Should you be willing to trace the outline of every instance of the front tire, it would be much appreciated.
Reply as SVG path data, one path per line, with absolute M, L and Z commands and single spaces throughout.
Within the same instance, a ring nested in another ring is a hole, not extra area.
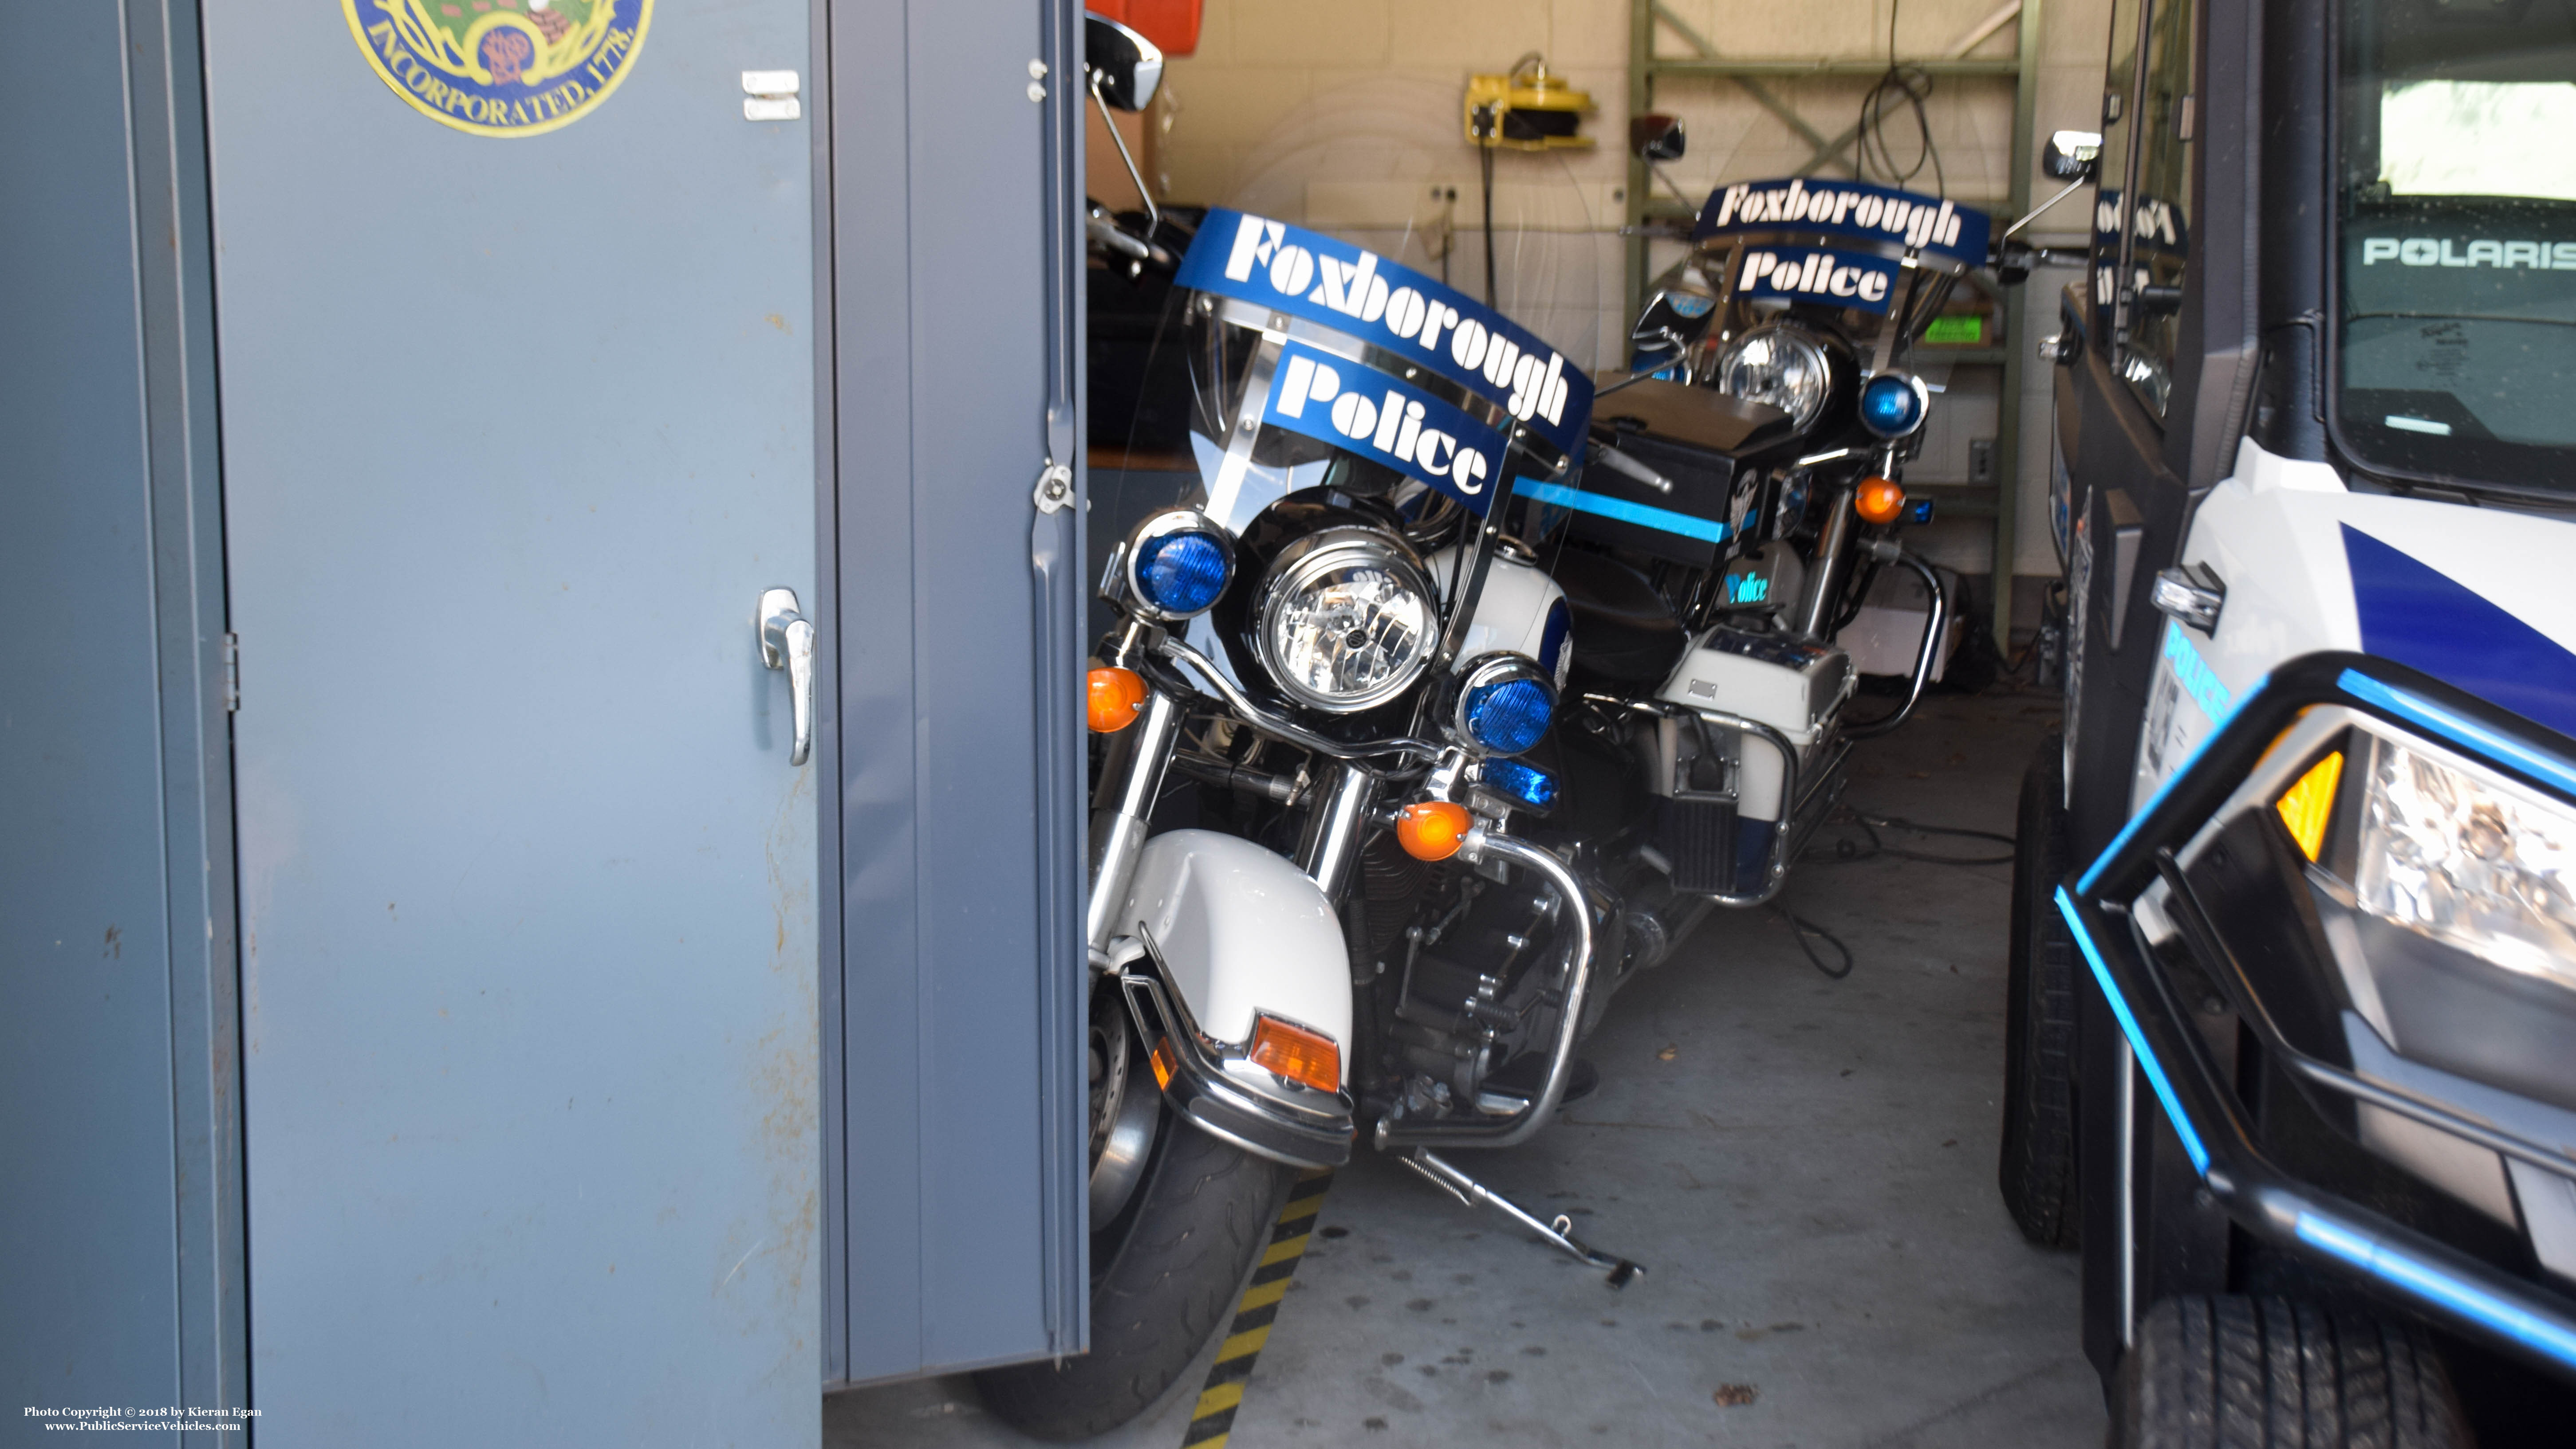
M 2115 1381 L 2113 1449 L 2467 1449 L 2471 1441 L 2441 1359 L 2421 1335 L 2363 1316 L 2272 1298 L 2198 1296 L 2161 1300 L 2145 1316 Z
M 1119 1217 L 1094 1229 L 1091 1245 L 1091 1348 L 1085 1355 L 985 1371 L 974 1377 L 994 1415 L 1033 1437 L 1056 1441 L 1085 1439 L 1110 1431 L 1143 1413 L 1186 1372 L 1201 1348 L 1228 1322 L 1235 1297 L 1260 1255 L 1294 1178 L 1294 1169 L 1259 1158 L 1179 1119 L 1166 1108 L 1146 1176 Z
M 2076 1003 L 2075 945 L 2053 895 L 2071 867 L 2064 807 L 2064 754 L 2060 735 L 2044 738 L 2022 784 L 2017 821 L 2009 950 L 2003 1124 L 1998 1180 L 2005 1203 L 2026 1240 L 2043 1247 L 2068 1250 L 2079 1245 L 2073 1073 Z

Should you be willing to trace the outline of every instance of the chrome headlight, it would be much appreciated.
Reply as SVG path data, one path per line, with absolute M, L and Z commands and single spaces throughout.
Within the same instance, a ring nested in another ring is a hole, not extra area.
M 1264 587 L 1257 616 L 1256 649 L 1265 668 L 1285 692 L 1306 705 L 1336 713 L 1358 712 L 1395 698 L 1419 681 L 1434 651 L 1437 631 L 1433 594 L 1423 569 L 1386 536 L 1365 529 L 1328 529 L 1300 541 L 1282 553 Z
M 2361 753 L 2366 761 L 2354 864 L 2354 894 L 2360 909 L 2514 972 L 2576 988 L 2576 819 L 2562 806 L 2467 772 L 2386 739 L 2374 738 Z
M 1791 415 L 1793 426 L 1801 432 L 1813 425 L 1828 399 L 1832 381 L 1831 363 L 1822 345 L 1803 330 L 1780 322 L 1754 327 L 1725 345 L 1720 352 L 1716 372 L 1717 390 L 1723 394 L 1776 407 Z
M 1538 745 L 1550 722 L 1557 696 L 1548 676 L 1524 655 L 1498 651 L 1472 660 L 1455 675 L 1445 723 L 1453 741 L 1481 752 L 1501 756 L 1518 755 Z

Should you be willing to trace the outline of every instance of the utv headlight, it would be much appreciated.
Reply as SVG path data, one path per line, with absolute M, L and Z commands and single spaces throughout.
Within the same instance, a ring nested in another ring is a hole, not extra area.
M 1548 727 L 1556 700 L 1547 676 L 1528 657 L 1499 651 L 1473 660 L 1455 676 L 1455 696 L 1448 713 L 1448 730 L 1456 741 L 1488 754 L 1504 756 L 1519 755 L 1537 745 Z
M 1831 363 L 1822 345 L 1803 330 L 1780 322 L 1754 327 L 1725 345 L 1720 354 L 1716 372 L 1718 392 L 1775 407 L 1789 414 L 1797 431 L 1812 427 L 1826 403 L 1832 384 Z
M 1304 538 L 1281 555 L 1265 585 L 1257 615 L 1256 650 L 1264 666 L 1285 693 L 1316 709 L 1339 713 L 1358 712 L 1395 698 L 1420 680 L 1433 652 L 1437 631 L 1432 592 L 1422 568 L 1382 534 L 1360 529 L 1332 529 Z
M 2384 738 L 2371 737 L 2358 751 L 2366 763 L 2354 844 L 2353 891 L 2360 909 L 2508 970 L 2576 989 L 2576 816 L 2563 807 L 2469 773 Z
M 1145 614 L 1161 622 L 1175 622 L 1205 611 L 1219 599 L 1233 571 L 1233 546 L 1224 531 L 1203 514 L 1191 509 L 1174 509 L 1147 519 L 1130 537 L 1124 564 L 1127 592 Z

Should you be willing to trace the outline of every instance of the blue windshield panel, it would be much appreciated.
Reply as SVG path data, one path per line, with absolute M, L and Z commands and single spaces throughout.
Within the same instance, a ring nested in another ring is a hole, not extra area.
M 1897 262 L 1868 254 L 1801 247 L 1746 246 L 1731 261 L 1736 270 L 1735 295 L 1744 298 L 1782 297 L 1883 314 L 1889 311 L 1900 266 Z
M 1418 479 L 1459 501 L 1479 517 L 1489 512 L 1507 441 L 1501 433 L 1441 399 L 1379 371 L 1294 341 L 1283 344 L 1262 421 L 1320 440 Z
M 1591 379 L 1546 342 L 1470 296 L 1352 244 L 1292 225 L 1222 209 L 1210 210 L 1176 276 L 1177 287 L 1244 300 L 1332 328 L 1369 345 L 1394 351 L 1493 401 L 1567 455 L 1580 455 L 1593 400 Z
M 1978 267 L 1986 264 L 1991 224 L 1985 213 L 1942 199 L 1857 181 L 1828 181 L 1793 178 L 1728 184 L 1715 190 L 1701 211 L 1694 240 L 1750 232 L 1805 231 L 1899 245 Z

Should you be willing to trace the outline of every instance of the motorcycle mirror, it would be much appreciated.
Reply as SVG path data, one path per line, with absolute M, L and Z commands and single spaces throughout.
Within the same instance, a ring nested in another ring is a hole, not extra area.
M 1632 117 L 1629 124 L 1629 142 L 1632 153 L 1650 162 L 1678 160 L 1685 155 L 1686 137 L 1682 121 L 1676 116 L 1661 114 L 1646 114 Z
M 2102 139 L 2099 133 L 2060 129 L 2052 134 L 2044 150 L 2043 169 L 2054 178 L 2079 182 L 2092 180 L 2098 170 Z
M 1142 111 L 1150 104 L 1163 76 L 1164 56 L 1158 47 L 1135 29 L 1097 13 L 1085 11 L 1085 59 L 1093 93 L 1103 106 L 1124 111 Z
M 2053 177 L 2069 183 L 2056 194 L 2008 226 L 1994 238 L 1988 264 L 2002 269 L 2010 260 L 2006 244 L 2010 238 L 2075 191 L 2096 179 L 2102 140 L 2101 133 L 2061 130 L 2052 133 L 2042 158 L 2043 169 Z M 2023 265 L 2020 276 L 2008 278 L 2008 284 L 2027 277 L 2027 264 Z

